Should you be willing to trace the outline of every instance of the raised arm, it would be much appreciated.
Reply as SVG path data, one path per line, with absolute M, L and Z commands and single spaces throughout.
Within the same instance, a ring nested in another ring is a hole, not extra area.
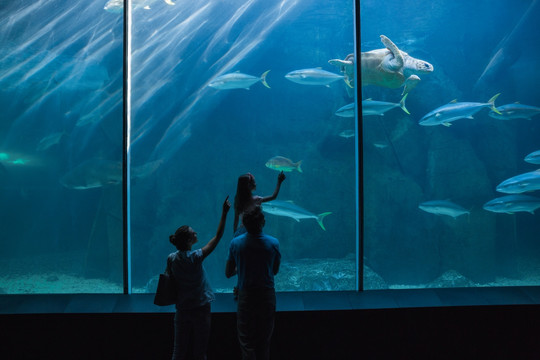
M 221 217 L 216 234 L 206 245 L 202 247 L 203 257 L 207 257 L 216 247 L 220 240 L 224 232 L 226 221 L 227 214 L 231 206 L 230 202 L 228 200 L 229 196 L 227 196 L 223 204 Z
M 278 195 L 280 190 L 281 184 L 285 179 L 286 178 L 282 170 L 278 175 L 277 184 L 273 194 L 269 196 L 265 197 L 262 198 L 261 202 L 267 202 L 276 199 Z

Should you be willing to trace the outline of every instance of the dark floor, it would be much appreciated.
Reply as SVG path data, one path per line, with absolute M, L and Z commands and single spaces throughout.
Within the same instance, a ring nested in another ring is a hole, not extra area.
M 540 307 L 537 296 L 540 288 L 527 288 L 496 291 L 488 290 L 479 292 L 462 290 L 435 292 L 369 292 L 357 294 L 279 294 L 275 328 L 271 352 L 273 359 L 540 359 Z M 151 296 L 107 295 L 65 295 L 44 297 L 0 296 L 0 359 L 169 359 L 172 351 L 173 333 L 173 313 L 170 308 L 157 308 L 151 304 Z M 240 359 L 235 330 L 235 313 L 228 310 L 235 305 L 229 295 L 219 296 L 213 309 L 212 329 L 208 359 Z M 321 306 L 324 310 L 316 310 L 315 306 Z M 508 304 L 500 304 L 505 299 Z M 330 306 L 339 310 L 329 310 Z

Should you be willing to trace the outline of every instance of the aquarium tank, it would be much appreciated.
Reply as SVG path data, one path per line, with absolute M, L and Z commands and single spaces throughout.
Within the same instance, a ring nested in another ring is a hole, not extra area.
M 81 1 L 3 1 L 0 5 L 0 180 L 2 237 L 0 241 L 0 294 L 104 293 L 153 293 L 169 253 L 175 251 L 168 238 L 181 225 L 190 225 L 198 234 L 200 247 L 215 235 L 224 198 L 234 201 L 238 177 L 249 172 L 256 178 L 256 196 L 272 195 L 281 171 L 287 176 L 276 200 L 263 204 L 266 220 L 265 232 L 279 239 L 282 262 L 276 281 L 276 291 L 337 291 L 414 288 L 540 285 L 540 170 L 540 110 L 539 73 L 538 1 L 386 1 L 362 0 L 296 1 L 228 0 L 224 1 L 132 0 L 125 9 L 123 0 Z M 215 292 L 232 292 L 237 280 L 225 278 L 225 263 L 233 231 L 234 210 L 229 211 L 224 237 L 204 265 Z

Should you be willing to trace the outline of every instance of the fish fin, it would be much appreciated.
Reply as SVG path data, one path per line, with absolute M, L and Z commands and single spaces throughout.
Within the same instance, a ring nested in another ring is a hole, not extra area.
M 445 126 L 448 127 L 449 127 L 453 124 L 446 122 L 441 124 Z
M 317 221 L 321 227 L 322 229 L 326 231 L 325 226 L 324 228 L 323 219 L 328 215 L 333 213 L 331 212 L 326 212 L 319 214 L 317 217 Z
M 475 118 L 471 115 L 465 118 L 471 119 L 473 119 Z
M 261 81 L 264 86 L 270 89 L 270 87 L 266 81 L 266 78 L 267 74 L 271 71 L 269 70 L 265 71 L 261 76 Z
M 330 85 L 328 84 L 324 85 L 328 88 L 330 88 Z
M 349 80 L 344 77 L 343 79 L 345 83 L 346 83 L 348 87 L 352 89 L 353 88 L 355 87 L 351 85 Z
M 404 95 L 401 100 L 399 104 L 403 111 L 409 115 L 410 115 L 410 113 L 407 109 L 405 105 L 405 101 L 408 95 L 408 93 Z
M 367 98 L 369 99 L 365 99 L 364 101 L 373 101 L 373 99 L 371 98 Z
M 449 102 L 450 103 L 457 103 L 457 99 L 455 99 Z
M 298 172 L 303 173 L 302 169 L 301 168 L 302 160 L 301 160 L 299 161 L 298 161 L 295 165 L 298 171 Z
M 498 93 L 488 100 L 488 102 L 491 106 L 491 110 L 500 115 L 502 115 L 500 111 L 495 107 L 495 100 L 499 97 L 500 93 Z
M 298 222 L 300 222 L 300 220 L 296 218 L 292 218 Z

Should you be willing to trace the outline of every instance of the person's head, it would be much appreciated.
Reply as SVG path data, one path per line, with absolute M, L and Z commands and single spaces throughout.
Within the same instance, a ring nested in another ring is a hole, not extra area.
M 254 177 L 251 173 L 247 173 L 240 176 L 239 175 L 237 186 L 237 192 L 244 192 L 248 191 L 250 192 L 254 190 L 255 190 L 256 186 L 255 178 Z
M 265 224 L 265 219 L 264 215 L 260 206 L 256 206 L 243 214 L 243 223 L 248 233 L 256 234 L 261 233 L 263 228 Z
M 187 225 L 183 225 L 177 229 L 174 235 L 170 235 L 169 238 L 170 243 L 174 245 L 177 249 L 183 251 L 191 249 L 191 246 L 196 243 L 198 239 L 197 234 L 191 227 Z
M 256 189 L 256 184 L 254 176 L 250 173 L 241 175 L 238 179 L 237 186 L 237 191 L 235 197 L 235 209 L 238 211 L 243 212 L 247 206 L 251 202 L 252 196 L 252 191 Z

